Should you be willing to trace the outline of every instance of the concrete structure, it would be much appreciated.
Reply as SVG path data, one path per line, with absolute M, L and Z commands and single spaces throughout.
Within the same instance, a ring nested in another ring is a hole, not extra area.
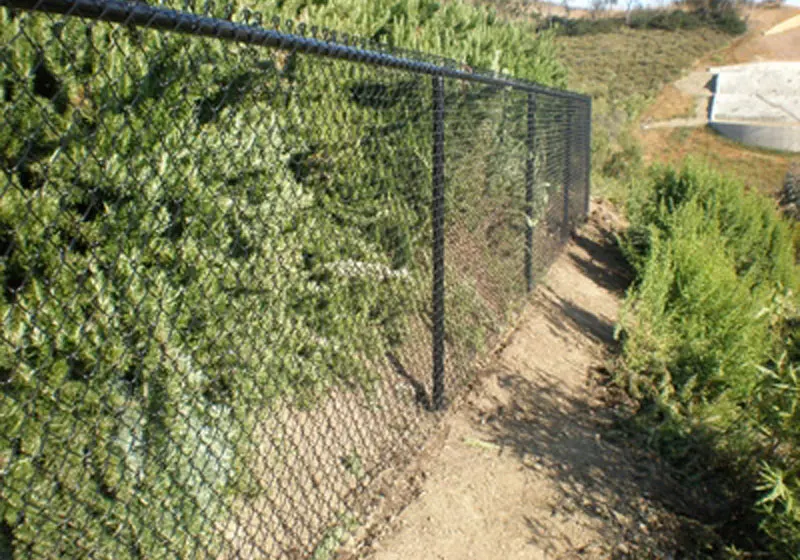
M 709 117 L 709 125 L 725 136 L 748 145 L 784 151 L 800 152 L 800 62 L 765 62 L 715 68 L 710 69 L 715 76 L 714 94 Z

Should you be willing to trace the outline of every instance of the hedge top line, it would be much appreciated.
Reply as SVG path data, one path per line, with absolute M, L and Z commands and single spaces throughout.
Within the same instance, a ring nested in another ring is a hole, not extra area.
M 413 72 L 462 80 L 586 102 L 591 102 L 591 97 L 574 92 L 549 87 L 509 77 L 464 70 L 328 40 L 322 40 L 272 29 L 148 5 L 118 0 L 0 0 L 0 6 L 25 10 L 60 14 L 89 19 L 133 25 L 160 30 L 229 40 L 239 43 L 287 49 L 332 58 L 361 62 L 373 65 L 406 70 Z

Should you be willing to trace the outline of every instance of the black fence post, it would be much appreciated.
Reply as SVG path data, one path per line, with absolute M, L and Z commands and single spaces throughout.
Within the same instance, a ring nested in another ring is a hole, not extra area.
M 573 142 L 572 135 L 573 131 L 572 104 L 568 99 L 566 110 L 566 122 L 564 156 L 564 168 L 562 172 L 563 184 L 563 211 L 562 234 L 562 240 L 566 240 L 569 236 L 570 230 L 569 194 L 572 178 L 572 172 L 571 168 L 572 162 L 572 146 Z
M 584 118 L 585 134 L 584 158 L 585 172 L 585 190 L 584 213 L 588 220 L 590 208 L 591 163 L 592 136 L 591 132 L 592 128 L 591 124 L 592 118 L 592 105 L 590 99 L 584 102 L 586 107 Z
M 533 211 L 534 189 L 535 163 L 535 132 L 536 124 L 535 120 L 536 108 L 536 95 L 530 92 L 527 97 L 527 145 L 526 168 L 526 205 L 525 209 L 526 217 L 525 275 L 527 288 L 527 292 L 531 292 L 533 288 Z
M 433 379 L 432 402 L 434 410 L 442 410 L 445 405 L 444 368 L 445 356 L 445 252 L 444 239 L 445 215 L 445 181 L 444 172 L 445 158 L 444 149 L 445 133 L 444 126 L 445 108 L 444 79 L 440 76 L 432 76 L 433 92 L 433 158 L 432 181 L 432 221 L 433 237 L 432 241 L 433 277 L 432 302 L 433 344 Z

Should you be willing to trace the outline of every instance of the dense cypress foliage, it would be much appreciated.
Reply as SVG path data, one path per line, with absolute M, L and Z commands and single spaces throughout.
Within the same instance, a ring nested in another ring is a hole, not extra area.
M 755 513 L 763 535 L 748 534 L 736 525 L 743 519 L 717 519 L 716 523 L 729 525 L 738 545 L 769 550 L 775 557 L 794 558 L 800 544 L 800 481 L 800 425 L 798 415 L 799 378 L 796 371 L 798 356 L 798 276 L 792 226 L 782 218 L 771 199 L 745 189 L 740 182 L 691 163 L 680 170 L 659 167 L 633 190 L 627 206 L 631 225 L 624 244 L 638 277 L 629 294 L 621 324 L 627 387 L 641 400 L 640 419 L 663 454 L 682 465 L 696 464 L 693 476 L 705 476 L 704 469 L 730 472 L 730 495 Z M 698 455 L 711 458 L 698 462 Z
M 403 341 L 418 295 L 429 293 L 427 265 L 420 248 L 427 248 L 430 160 L 429 81 L 401 73 L 141 29 L 2 10 L 0 155 L 5 173 L 0 204 L 0 315 L 4 324 L 0 352 L 0 488 L 0 556 L 131 558 L 217 555 L 234 500 L 255 488 L 246 463 L 259 444 L 249 436 L 268 402 L 281 396 L 308 407 L 330 386 L 370 387 L 377 373 L 369 364 Z M 456 3 L 408 2 L 265 2 L 250 8 L 338 28 L 400 47 L 422 49 L 455 58 L 465 66 L 481 66 L 560 86 L 565 78 L 549 38 L 496 21 L 492 13 Z M 472 95 L 450 87 L 447 101 L 462 112 L 465 131 L 482 130 L 464 143 L 459 158 L 498 164 L 494 105 L 503 102 L 497 92 Z M 253 21 L 245 9 L 209 2 L 204 13 Z

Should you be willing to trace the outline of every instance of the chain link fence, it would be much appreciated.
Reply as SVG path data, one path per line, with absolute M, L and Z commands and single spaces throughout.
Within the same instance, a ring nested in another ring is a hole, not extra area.
M 0 556 L 12 558 L 327 558 L 369 510 L 376 479 L 391 466 L 401 466 L 423 446 L 440 413 L 513 320 L 535 282 L 588 208 L 590 101 L 584 97 L 461 67 L 457 64 L 309 28 L 264 27 L 258 17 L 239 23 L 151 6 L 108 0 L 3 1 L 0 139 L 3 173 L 0 191 L 0 319 Z

